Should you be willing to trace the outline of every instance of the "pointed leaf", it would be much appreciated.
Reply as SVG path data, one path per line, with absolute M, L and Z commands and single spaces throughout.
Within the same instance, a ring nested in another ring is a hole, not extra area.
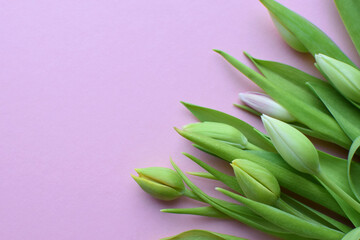
M 355 66 L 355 65 L 341 50 L 328 36 L 317 27 L 303 17 L 287 8 L 284 6 L 273 0 L 260 0 L 263 4 L 276 19 L 290 32 L 299 40 L 312 55 L 314 55 L 318 53 L 322 53 L 331 57 Z
M 357 0 L 335 0 L 336 5 L 344 24 L 357 50 L 360 55 L 360 27 L 359 23 L 360 9 L 360 2 Z
M 271 222 L 289 231 L 304 237 L 323 239 L 331 239 L 336 240 L 341 239 L 344 235 L 343 233 L 333 229 L 324 226 L 319 224 L 314 224 L 295 216 L 268 205 L 254 201 L 233 193 L 224 189 L 217 188 L 217 190 L 230 197 L 244 204 L 256 213 Z
M 243 193 L 236 180 L 236 178 L 223 173 L 214 168 L 197 158 L 189 154 L 185 153 L 183 153 L 184 155 L 193 161 L 201 167 L 205 169 L 207 171 L 217 179 L 236 191 L 240 193 Z
M 174 162 L 172 162 L 173 167 L 179 174 L 187 185 L 201 198 L 206 202 L 221 212 L 233 218 L 250 226 L 258 229 L 265 232 L 280 233 L 287 233 L 287 231 L 280 228 L 268 222 L 255 214 L 247 208 L 243 206 L 214 198 L 209 196 L 202 191 L 194 184 L 190 181 Z
M 209 240 L 246 240 L 246 239 L 228 235 L 218 233 L 202 230 L 191 230 L 179 234 L 175 236 L 161 239 L 162 240 Z
M 348 204 L 340 197 L 330 189 L 326 186 L 324 186 L 333 197 L 338 203 L 344 212 L 347 217 L 353 224 L 356 227 L 360 226 L 360 217 L 358 213 Z
M 228 216 L 215 209 L 214 207 L 210 206 L 205 206 L 207 207 L 188 208 L 182 208 L 166 209 L 162 209 L 161 212 L 179 214 L 183 214 L 196 215 L 209 217 L 222 218 L 228 218 Z
M 355 169 L 351 167 L 356 164 L 352 164 L 352 160 L 354 156 L 354 155 L 359 148 L 360 146 L 360 136 L 356 138 L 351 146 L 348 156 L 347 173 L 348 181 L 353 193 L 354 193 L 355 197 L 360 201 L 360 183 L 359 172 L 355 172 L 354 170 Z
M 360 128 L 359 124 L 360 115 L 360 111 L 350 103 L 339 93 L 332 87 L 325 83 L 309 83 L 309 85 L 312 89 L 318 96 L 323 102 L 334 117 L 347 135 L 353 140 L 360 135 Z
M 245 53 L 248 58 L 250 59 L 266 78 L 270 81 L 277 87 L 285 89 L 289 92 L 294 96 L 302 100 L 306 104 L 314 106 L 317 110 L 329 114 L 328 110 L 312 91 L 310 90 L 306 84 L 308 82 L 315 82 L 313 83 L 323 82 L 323 81 L 315 77 L 300 70 L 285 64 L 280 63 L 276 62 L 257 59 Z
M 307 174 L 302 174 L 290 167 L 284 160 L 280 159 L 276 162 L 273 162 L 273 159 L 269 160 L 254 154 L 250 151 L 245 151 L 240 149 L 218 141 L 211 138 L 196 134 L 191 133 L 177 129 L 178 133 L 187 139 L 217 155 L 219 157 L 229 162 L 235 159 L 246 159 L 255 162 L 269 170 L 277 179 L 280 185 L 298 194 L 314 201 L 340 214 L 341 214 L 341 210 L 337 204 L 325 189 L 319 184 L 309 180 Z M 256 152 L 264 152 L 262 151 L 253 151 Z M 298 183 L 294 186 L 294 182 Z
M 231 64 L 246 76 L 260 87 L 277 102 L 290 112 L 297 120 L 311 129 L 322 134 L 322 135 L 327 136 L 328 140 L 344 147 L 348 147 L 351 143 L 350 141 L 338 124 L 332 116 L 318 109 L 314 105 L 305 104 L 301 98 L 294 95 L 294 90 L 289 89 L 285 89 L 280 85 L 276 85 L 273 81 L 273 79 L 268 79 L 242 63 L 230 55 L 220 50 L 215 50 L 221 55 Z
M 215 176 L 207 172 L 187 172 L 188 174 L 199 177 L 213 180 L 219 180 L 215 177 L 213 177 Z

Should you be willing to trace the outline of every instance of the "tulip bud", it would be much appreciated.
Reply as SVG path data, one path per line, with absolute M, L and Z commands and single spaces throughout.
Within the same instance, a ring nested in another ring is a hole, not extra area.
M 320 172 L 320 167 L 318 154 L 316 149 L 309 139 L 299 131 L 293 127 L 283 122 L 265 115 L 262 115 L 262 120 L 266 130 L 270 137 L 275 147 L 278 152 L 286 162 L 298 171 L 310 174 L 315 175 Z
M 299 52 L 301 52 L 305 53 L 309 52 L 303 44 L 285 27 L 281 24 L 273 14 L 270 14 L 272 19 L 275 26 L 278 30 L 280 34 L 284 40 L 290 47 Z
M 239 93 L 240 98 L 246 105 L 259 112 L 270 116 L 283 121 L 288 122 L 294 122 L 296 119 L 283 107 L 272 99 L 267 95 L 262 93 L 254 92 L 246 92 L 244 93 Z
M 183 127 L 184 130 L 193 133 L 201 134 L 202 135 L 213 138 L 215 139 L 229 144 L 243 149 L 247 146 L 248 142 L 247 138 L 237 129 L 229 125 L 221 123 L 215 122 L 201 122 L 197 123 L 189 124 Z
M 232 161 L 231 166 L 232 166 L 238 183 L 240 187 L 243 191 L 246 197 L 255 201 L 270 205 L 274 205 L 280 196 L 280 187 L 277 180 L 268 170 L 261 166 L 257 164 L 247 160 L 241 159 L 237 159 Z
M 140 186 L 144 191 L 156 198 L 163 200 L 173 200 L 183 195 L 185 190 L 185 186 L 180 176 L 174 171 L 170 169 L 161 167 L 148 167 L 150 168 L 134 169 L 139 175 L 138 177 L 131 175 L 134 179 Z
M 328 78 L 329 80 L 340 93 L 346 97 L 360 104 L 360 71 L 350 65 L 335 59 L 322 54 L 315 54 L 316 64 L 320 69 Z

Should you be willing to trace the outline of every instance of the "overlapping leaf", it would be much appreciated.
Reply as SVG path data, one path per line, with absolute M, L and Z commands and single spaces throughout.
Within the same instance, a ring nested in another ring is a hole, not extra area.
M 347 63 L 355 67 L 357 67 L 326 34 L 308 20 L 277 2 L 273 0 L 260 0 L 263 4 L 269 11 L 281 24 L 299 40 L 312 55 L 319 53 L 321 53 L 331 57 Z
M 309 92 L 306 92 L 305 87 L 301 85 L 299 81 L 293 81 L 283 78 L 281 75 L 271 71 L 267 68 L 266 73 L 272 77 L 270 79 L 266 78 L 252 69 L 242 63 L 230 55 L 220 50 L 215 50 L 237 69 L 260 87 L 276 101 L 285 108 L 300 122 L 312 130 L 319 133 L 319 136 L 326 136 L 327 139 L 339 145 L 347 148 L 351 146 L 351 141 L 346 135 L 332 116 L 325 112 L 323 108 L 321 110 L 318 103 L 314 105 L 304 103 L 303 99 L 309 102 L 316 102 Z M 300 72 L 291 67 L 287 67 L 288 72 L 287 75 L 291 72 L 297 76 Z M 299 77 L 307 77 L 312 82 L 317 81 L 304 73 Z M 301 91 L 294 91 L 297 89 L 301 89 Z

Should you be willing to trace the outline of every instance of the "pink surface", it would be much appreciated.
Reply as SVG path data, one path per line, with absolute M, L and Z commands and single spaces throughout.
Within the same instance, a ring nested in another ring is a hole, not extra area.
M 88 0 L 78 1 L 2 1 L 0 12 L 1 43 L 0 48 L 0 131 L 1 137 L 0 150 L 0 239 L 12 240 L 39 239 L 65 240 L 72 239 L 157 239 L 194 228 L 205 229 L 255 239 L 275 239 L 236 222 L 210 219 L 193 216 L 179 216 L 158 212 L 162 208 L 200 205 L 189 200 L 164 203 L 153 199 L 141 191 L 130 177 L 136 167 L 169 166 L 169 155 L 185 170 L 194 171 L 200 169 L 180 154 L 183 150 L 205 159 L 209 157 L 195 150 L 172 130 L 172 126 L 180 126 L 195 120 L 178 102 L 181 100 L 221 110 L 239 117 L 260 127 L 260 120 L 234 108 L 231 103 L 237 102 L 237 92 L 258 89 L 210 49 L 217 48 L 224 50 L 248 63 L 242 54 L 244 49 L 256 57 L 286 62 L 314 74 L 312 57 L 292 51 L 279 37 L 264 7 L 257 1 L 234 0 L 228 1 L 185 0 L 101 1 Z M 282 0 L 281 2 L 305 16 L 327 32 L 355 61 L 359 61 L 332 2 L 327 0 Z M 212 195 L 215 184 L 206 185 L 208 181 L 192 178 Z

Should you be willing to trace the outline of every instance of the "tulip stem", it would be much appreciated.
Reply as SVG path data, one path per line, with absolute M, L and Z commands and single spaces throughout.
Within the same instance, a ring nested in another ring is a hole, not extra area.
M 195 194 L 192 190 L 185 188 L 185 190 L 183 194 L 183 196 L 199 201 L 204 202 L 204 201 Z
M 291 206 L 283 200 L 280 198 L 279 198 L 275 205 L 275 206 L 284 211 L 291 214 L 296 216 L 313 223 L 319 224 L 321 224 L 316 221 L 300 212 Z
M 348 204 L 356 211 L 359 213 L 360 213 L 360 203 L 355 200 L 344 191 L 330 179 L 324 174 L 320 171 L 316 176 L 320 182 L 331 190 L 343 200 Z

